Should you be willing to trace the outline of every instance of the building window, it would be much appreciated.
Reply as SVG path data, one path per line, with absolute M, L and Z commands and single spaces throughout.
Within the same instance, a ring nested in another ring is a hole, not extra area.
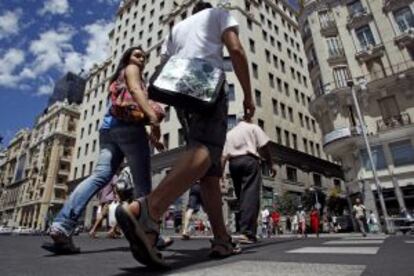
M 313 174 L 313 178 L 314 186 L 321 187 L 322 185 L 321 175 L 314 173 Z
M 227 123 L 228 129 L 231 129 L 236 126 L 237 122 L 237 120 L 236 115 L 228 115 L 227 119 Z
M 282 80 L 281 79 L 277 77 L 276 81 L 277 79 L 277 88 L 279 92 L 280 92 L 284 91 L 282 89 Z
M 286 147 L 290 147 L 290 135 L 289 131 L 286 130 L 284 131 L 285 135 L 285 145 Z
M 356 30 L 355 32 L 359 42 L 361 49 L 361 50 L 365 50 L 371 45 L 375 45 L 376 43 L 373 34 L 369 25 L 365 25 L 357 29 Z
M 410 28 L 413 28 L 414 26 L 414 17 L 410 7 L 404 7 L 394 12 L 394 16 L 399 28 L 401 32 L 404 32 Z
M 93 164 L 94 166 L 93 161 L 90 161 L 89 166 L 89 175 L 92 174 L 93 168 Z
M 95 125 L 95 131 L 98 131 L 99 130 L 100 120 L 98 120 L 100 119 L 96 120 Z
M 266 49 L 265 50 L 266 61 L 269 63 L 271 62 L 270 53 L 270 51 Z
M 88 154 L 89 144 L 87 143 L 86 142 L 84 154 L 86 156 Z
M 285 104 L 281 103 L 280 105 L 281 109 L 281 114 L 284 119 L 286 119 L 286 108 Z
M 253 53 L 255 53 L 255 44 L 254 40 L 250 39 L 249 40 L 250 51 Z
M 252 66 L 253 74 L 254 78 L 258 79 L 258 75 L 260 74 L 258 72 L 258 68 L 257 64 L 253 63 L 252 62 Z
M 379 100 L 378 101 L 381 113 L 384 123 L 387 126 L 392 126 L 395 122 L 397 125 L 400 118 L 400 110 L 396 99 L 395 96 L 388 96 L 390 97 L 386 97 Z
M 252 30 L 253 28 L 252 21 L 249 19 L 247 19 L 247 25 L 249 30 Z
M 310 146 L 310 151 L 312 155 L 315 155 L 314 147 L 314 143 L 311 141 L 309 142 Z
M 306 138 L 303 138 L 303 142 L 304 150 L 307 154 L 308 152 L 308 143 Z
M 316 152 L 318 157 L 321 157 L 320 146 L 319 144 L 316 144 Z
M 362 4 L 360 0 L 357 0 L 352 2 L 347 5 L 348 7 L 349 12 L 351 17 L 353 17 L 364 13 L 365 11 L 364 6 L 363 8 Z
M 301 127 L 304 127 L 303 114 L 299 112 L 299 118 Z
M 228 97 L 229 101 L 235 101 L 235 88 L 234 84 L 229 84 L 228 87 Z
M 290 107 L 288 107 L 288 113 L 290 122 L 294 123 L 292 122 L 294 122 L 293 113 L 293 109 Z
M 411 140 L 403 140 L 405 141 L 394 142 L 389 145 L 393 160 L 393 162 L 396 167 L 401 166 L 414 164 L 414 149 L 410 141 Z
M 297 136 L 296 134 L 292 134 L 292 141 L 293 147 L 296 151 L 298 149 L 297 140 Z
M 95 152 L 96 150 L 97 140 L 95 140 L 97 139 L 93 140 L 92 152 Z
M 166 150 L 170 149 L 169 148 L 169 133 L 167 133 L 163 135 L 163 143 Z
M 339 38 L 340 37 L 330 37 L 326 39 L 328 47 L 328 52 L 330 57 L 337 57 L 343 55 L 344 51 L 343 50 L 342 44 Z
M 262 119 L 258 119 L 258 125 L 263 131 L 265 126 L 264 124 L 265 124 L 263 120 Z
M 164 109 L 165 113 L 165 116 L 164 121 L 167 122 L 170 120 L 170 106 L 166 106 Z
M 335 83 L 336 84 L 336 88 L 342 88 L 347 87 L 347 82 L 350 78 L 350 76 L 349 71 L 347 67 L 337 67 L 336 69 L 335 67 L 333 71 Z
M 277 115 L 278 115 L 279 111 L 278 110 L 278 101 L 274 99 L 272 99 L 273 111 L 274 114 Z
M 291 181 L 292 182 L 297 182 L 298 178 L 297 177 L 297 170 L 295 168 L 289 167 L 287 165 L 286 170 L 287 180 Z
M 82 166 L 82 177 L 86 176 L 85 175 L 86 166 L 84 163 Z
M 383 147 L 380 145 L 376 146 L 372 146 L 371 149 L 373 160 L 377 170 L 386 169 L 387 165 L 384 154 Z M 371 166 L 367 151 L 366 149 L 361 149 L 360 154 L 361 152 L 361 159 L 363 166 L 366 170 L 371 170 Z
M 276 141 L 278 144 L 282 144 L 281 128 L 277 127 L 276 128 Z
M 178 131 L 178 146 L 183 146 L 185 142 L 185 137 L 184 132 L 182 128 L 181 127 Z
M 275 87 L 274 76 L 274 75 L 270 73 L 268 74 L 269 80 L 269 84 L 271 88 L 274 88 Z
M 256 104 L 259 108 L 260 107 L 262 106 L 261 101 L 261 93 L 260 91 L 256 89 L 255 92 L 255 96 Z

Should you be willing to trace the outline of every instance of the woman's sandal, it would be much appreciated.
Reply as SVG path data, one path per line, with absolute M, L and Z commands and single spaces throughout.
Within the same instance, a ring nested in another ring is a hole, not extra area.
M 138 202 L 140 206 L 140 213 L 138 217 L 136 217 L 130 212 L 128 203 L 118 206 L 116 210 L 116 218 L 119 225 L 130 244 L 130 248 L 134 258 L 139 262 L 150 267 L 165 268 L 169 266 L 167 264 L 164 260 L 162 255 L 150 241 L 147 236 L 147 234 L 156 234 L 156 240 L 158 240 L 159 233 L 159 223 L 153 220 L 149 215 L 147 199 L 145 198 L 138 198 Z
M 241 253 L 241 249 L 238 243 L 236 243 L 232 241 L 231 237 L 230 236 L 228 241 L 227 241 L 215 238 L 210 240 L 211 244 L 210 254 L 209 255 L 211 258 L 220 259 L 228 257 L 232 255 L 236 255 Z M 222 250 L 219 250 L 218 247 L 222 248 Z

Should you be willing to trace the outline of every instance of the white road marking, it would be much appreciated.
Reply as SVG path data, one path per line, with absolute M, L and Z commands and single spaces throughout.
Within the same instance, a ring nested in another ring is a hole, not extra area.
M 331 241 L 328 241 L 323 243 L 323 244 L 328 245 L 339 245 L 344 244 L 342 245 L 361 244 L 381 244 L 385 241 L 383 240 L 335 240 Z
M 362 265 L 351 265 L 307 263 L 283 262 L 257 261 L 240 261 L 238 262 L 225 264 L 207 268 L 198 268 L 197 270 L 177 271 L 168 275 L 200 276 L 219 276 L 223 275 L 230 276 L 238 276 L 242 275 L 253 276 L 272 276 L 276 275 L 281 276 L 329 276 L 333 275 L 338 276 L 360 276 L 367 266 Z
M 327 254 L 351 254 L 360 255 L 364 254 L 373 255 L 378 253 L 379 247 L 304 247 L 302 248 L 296 249 L 288 251 L 286 252 L 289 253 L 306 253 Z

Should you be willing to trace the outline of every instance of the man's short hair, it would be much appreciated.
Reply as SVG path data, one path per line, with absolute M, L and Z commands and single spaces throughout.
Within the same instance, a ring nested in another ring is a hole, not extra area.
M 201 1 L 197 3 L 196 4 L 193 9 L 192 12 L 193 15 L 205 9 L 211 8 L 213 7 L 210 3 L 202 1 Z

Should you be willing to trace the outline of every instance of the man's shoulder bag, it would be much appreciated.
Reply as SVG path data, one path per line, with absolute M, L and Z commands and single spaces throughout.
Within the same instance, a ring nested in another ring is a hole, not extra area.
M 182 58 L 173 56 L 160 65 L 150 79 L 150 84 L 148 89 L 150 98 L 165 104 L 174 106 L 188 111 L 197 113 L 205 111 L 214 106 L 221 91 L 225 80 L 225 75 L 223 70 L 214 66 L 209 62 L 203 59 L 197 58 Z

